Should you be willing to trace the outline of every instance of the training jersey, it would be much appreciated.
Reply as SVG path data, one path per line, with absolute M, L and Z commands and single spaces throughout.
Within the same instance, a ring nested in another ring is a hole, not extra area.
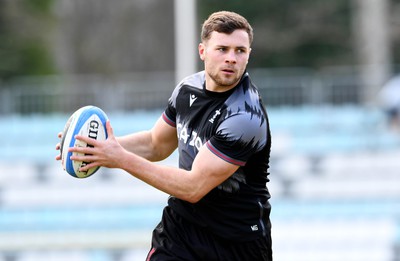
M 190 203 L 172 196 L 168 199 L 168 205 L 184 218 L 223 238 L 238 241 L 252 240 L 270 233 L 270 224 L 269 220 L 270 206 L 268 201 L 270 197 L 267 187 L 271 139 L 267 114 L 256 87 L 252 83 L 246 71 L 237 86 L 227 92 L 211 92 L 205 88 L 205 72 L 201 71 L 186 78 L 177 85 L 170 98 L 168 104 L 162 116 L 166 123 L 176 128 L 178 140 L 179 167 L 189 171 L 200 148 L 205 145 L 214 154 L 227 162 L 239 166 L 238 170 L 225 181 L 211 191 L 196 203 Z

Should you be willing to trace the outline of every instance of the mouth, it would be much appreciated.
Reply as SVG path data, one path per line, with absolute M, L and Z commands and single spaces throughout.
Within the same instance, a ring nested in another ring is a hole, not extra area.
M 232 69 L 222 69 L 222 72 L 229 74 L 233 74 L 235 71 Z

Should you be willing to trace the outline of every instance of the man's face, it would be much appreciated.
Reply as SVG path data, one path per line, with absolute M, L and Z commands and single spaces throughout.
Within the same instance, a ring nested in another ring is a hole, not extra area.
M 206 88 L 211 91 L 220 92 L 226 91 L 234 87 L 238 83 L 246 68 L 249 57 L 251 51 L 248 33 L 244 30 L 235 30 L 233 33 L 229 34 L 220 33 L 215 31 L 211 33 L 211 37 L 205 42 L 199 44 L 199 52 L 200 58 L 204 61 L 206 76 Z

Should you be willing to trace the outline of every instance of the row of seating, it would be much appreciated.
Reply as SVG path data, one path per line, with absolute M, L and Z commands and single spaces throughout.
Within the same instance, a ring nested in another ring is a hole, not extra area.
M 273 108 L 269 109 L 269 114 L 274 141 L 273 146 L 275 155 L 282 155 L 295 153 L 313 155 L 324 155 L 336 152 L 343 153 L 364 150 L 385 150 L 398 148 L 400 144 L 400 137 L 388 131 L 383 113 L 377 109 L 350 106 L 346 107 L 329 107 Z M 69 115 L 34 115 L 28 117 L 2 116 L 0 122 L 0 157 L 2 161 L 30 160 L 46 163 L 55 156 L 54 146 L 58 142 L 57 133 L 61 131 Z M 110 113 L 109 117 L 114 128 L 116 135 L 124 135 L 135 131 L 148 129 L 152 127 L 162 111 L 138 111 L 131 113 Z
M 271 192 L 273 232 L 275 259 L 286 261 L 297 260 L 398 261 L 396 249 L 400 249 L 400 186 L 399 163 L 400 153 L 399 138 L 386 130 L 382 113 L 377 110 L 349 106 L 341 108 L 273 108 L 269 110 L 273 139 L 270 182 L 268 186 Z M 137 180 L 122 171 L 104 168 L 90 178 L 78 179 L 69 176 L 54 159 L 56 152 L 54 146 L 57 141 L 56 134 L 63 126 L 68 116 L 62 115 L 42 116 L 21 117 L 9 116 L 0 119 L 0 261 L 57 260 L 106 261 L 143 260 L 149 248 L 151 230 L 158 221 L 168 196 Z M 117 135 L 150 128 L 161 113 L 161 111 L 127 113 L 117 113 L 109 115 Z M 171 158 L 161 163 L 171 165 L 177 165 L 177 154 L 173 153 Z
M 338 260 L 355 261 L 398 261 L 395 250 L 398 246 L 393 243 L 399 235 L 400 228 L 395 222 L 385 219 L 356 218 L 336 219 L 321 219 L 296 217 L 296 213 L 292 213 L 292 217 L 284 219 L 273 217 L 273 226 L 272 231 L 273 241 L 274 259 L 282 261 L 298 260 L 303 261 L 318 261 L 323 260 L 334 261 Z M 97 230 L 98 231 L 79 230 L 68 232 L 63 230 L 19 233 L 18 232 L 10 234 L 0 233 L 0 261 L 16 260 L 20 261 L 35 260 L 68 260 L 97 261 L 103 261 L 144 260 L 150 245 L 150 231 L 125 229 L 117 231 Z
M 271 162 L 271 181 L 267 184 L 274 198 L 283 198 L 302 199 L 307 200 L 316 198 L 323 199 L 339 199 L 356 200 L 360 199 L 389 200 L 395 198 L 400 198 L 400 183 L 399 166 L 400 150 L 380 153 L 334 154 L 317 160 L 306 156 L 293 155 L 283 158 L 273 158 Z M 0 206 L 23 206 L 27 204 L 31 206 L 56 205 L 61 203 L 65 205 L 85 205 L 79 192 L 83 190 L 90 196 L 92 204 L 98 205 L 107 204 L 122 204 L 139 201 L 140 195 L 151 195 L 146 198 L 150 202 L 158 202 L 165 201 L 166 195 L 138 180 L 121 170 L 102 168 L 94 175 L 85 179 L 73 178 L 63 170 L 59 162 L 53 160 L 47 165 L 34 165 L 27 162 L 12 166 L 4 162 L 0 162 L 0 172 L 9 174 L 0 175 Z M 175 152 L 171 158 L 161 163 L 176 166 L 177 162 L 177 156 Z

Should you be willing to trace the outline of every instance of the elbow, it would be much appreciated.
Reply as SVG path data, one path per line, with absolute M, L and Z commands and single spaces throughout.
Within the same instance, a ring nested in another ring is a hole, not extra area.
M 191 197 L 186 197 L 188 198 L 184 201 L 186 201 L 193 204 L 197 203 L 204 197 L 200 196 L 202 197 L 198 196 L 189 196 Z
M 198 190 L 194 189 L 192 190 L 182 194 L 181 197 L 177 197 L 179 198 L 190 203 L 194 204 L 199 202 L 205 195 L 204 193 Z
M 193 176 L 193 173 L 186 173 L 181 176 L 184 180 L 181 180 L 180 184 L 176 197 L 180 199 L 188 202 L 194 204 L 199 202 L 205 196 L 214 188 L 210 182 L 202 178 L 197 178 L 204 176 L 198 174 Z

